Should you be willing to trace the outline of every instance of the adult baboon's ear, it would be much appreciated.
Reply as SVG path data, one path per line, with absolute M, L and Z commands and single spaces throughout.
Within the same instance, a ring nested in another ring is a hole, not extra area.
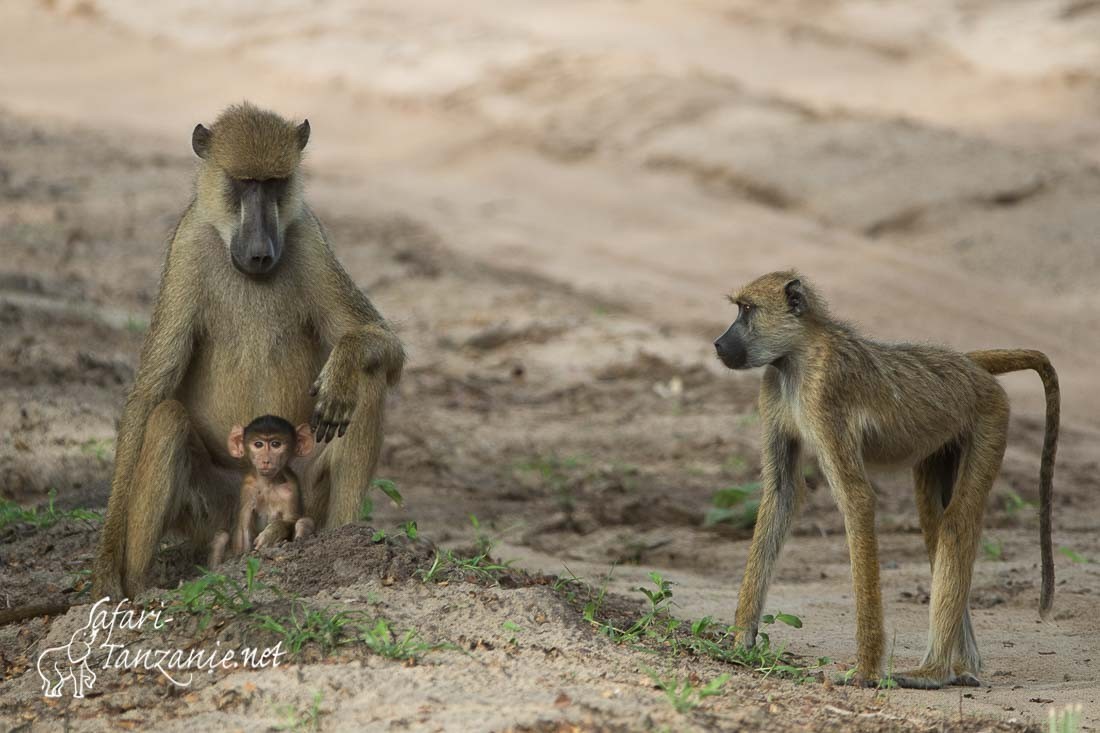
M 800 316 L 806 311 L 807 307 L 806 295 L 800 280 L 796 279 L 790 281 L 784 286 L 784 290 L 789 309 L 795 316 Z
M 203 159 L 207 158 L 212 136 L 210 130 L 206 128 L 200 123 L 194 128 L 192 138 L 192 147 L 197 156 Z
M 244 427 L 241 425 L 234 425 L 231 430 L 227 440 L 227 448 L 230 455 L 235 458 L 243 458 L 245 454 L 244 439 Z
M 304 121 L 296 128 L 299 150 L 303 150 L 308 142 L 310 135 L 310 124 L 308 119 Z
M 312 432 L 308 423 L 304 423 L 296 427 L 296 455 L 300 457 L 305 457 L 310 455 L 314 449 L 315 445 L 315 441 Z

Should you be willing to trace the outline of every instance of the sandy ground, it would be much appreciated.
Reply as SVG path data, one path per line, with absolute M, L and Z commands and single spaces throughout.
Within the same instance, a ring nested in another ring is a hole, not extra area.
M 189 193 L 189 129 L 243 97 L 310 120 L 309 190 L 349 271 L 401 330 L 411 353 L 407 377 L 393 397 L 381 475 L 396 481 L 408 500 L 401 510 L 378 504 L 372 524 L 388 529 L 415 518 L 424 537 L 447 547 L 470 545 L 470 513 L 500 542 L 495 555 L 553 576 L 568 570 L 597 584 L 615 563 L 610 589 L 627 598 L 654 568 L 673 581 L 677 616 L 732 621 L 747 533 L 701 526 L 715 490 L 754 479 L 759 465 L 754 398 L 759 376 L 718 370 L 709 344 L 732 316 L 721 295 L 761 272 L 794 265 L 818 282 L 837 311 L 875 335 L 968 347 L 1029 346 L 1049 352 L 1063 381 L 1063 428 L 1056 487 L 1056 546 L 1099 561 L 1097 319 L 1100 266 L 1100 136 L 1094 122 L 1100 91 L 1100 12 L 1091 3 L 899 2 L 600 2 L 468 4 L 407 2 L 232 5 L 96 1 L 5 4 L 0 21 L 0 492 L 30 505 L 56 487 L 61 506 L 103 506 L 110 475 L 115 421 L 134 371 L 167 235 Z M 1005 465 L 984 525 L 992 552 L 978 560 L 972 602 L 987 686 L 973 690 L 880 693 L 774 680 L 704 659 L 625 648 L 594 634 L 561 594 L 530 578 L 506 588 L 455 581 L 443 587 L 386 575 L 363 533 L 320 540 L 271 558 L 291 566 L 364 552 L 364 565 L 309 590 L 314 602 L 374 608 L 430 639 L 471 645 L 464 654 L 440 650 L 413 667 L 354 653 L 273 672 L 219 675 L 191 698 L 121 677 L 101 680 L 97 697 L 46 707 L 24 658 L 70 634 L 83 612 L 0 631 L 1 715 L 94 728 L 108 715 L 131 716 L 133 727 L 183 728 L 187 710 L 244 730 L 280 724 L 273 707 L 324 692 L 322 726 L 461 730 L 727 728 L 992 726 L 1043 720 L 1050 704 L 1084 703 L 1088 727 L 1100 717 L 1095 608 L 1100 566 L 1059 554 L 1055 619 L 1037 623 L 1037 532 L 1031 509 L 1013 510 L 1009 496 L 1036 499 L 1042 392 L 1032 374 L 1005 379 L 1015 407 Z M 841 521 L 826 488 L 816 489 L 785 553 L 768 607 L 800 615 L 805 627 L 774 632 L 804 662 L 828 656 L 834 673 L 852 664 L 853 614 Z M 879 478 L 882 567 L 888 632 L 899 669 L 923 652 L 929 578 L 905 475 Z M 0 546 L 0 580 L 9 605 L 64 593 L 92 554 L 97 526 L 77 521 L 40 531 L 9 527 Z M 708 679 L 731 670 L 728 692 L 679 717 L 643 670 Z

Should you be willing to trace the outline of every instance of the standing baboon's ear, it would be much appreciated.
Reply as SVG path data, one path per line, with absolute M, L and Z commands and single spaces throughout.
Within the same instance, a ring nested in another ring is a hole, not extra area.
M 296 428 L 296 455 L 300 457 L 305 457 L 311 454 L 315 446 L 315 441 L 312 432 L 308 423 L 303 423 Z
M 245 454 L 244 437 L 244 427 L 241 425 L 235 425 L 232 428 L 227 440 L 227 448 L 230 455 L 235 458 L 243 458 Z
M 296 128 L 299 150 L 303 150 L 305 148 L 310 136 L 310 124 L 307 118 Z
M 192 138 L 192 147 L 197 156 L 204 159 L 207 157 L 212 136 L 211 132 L 200 123 L 194 128 Z
M 784 286 L 784 290 L 790 311 L 797 316 L 801 316 L 806 310 L 807 306 L 805 293 L 800 280 L 796 279 L 790 281 Z

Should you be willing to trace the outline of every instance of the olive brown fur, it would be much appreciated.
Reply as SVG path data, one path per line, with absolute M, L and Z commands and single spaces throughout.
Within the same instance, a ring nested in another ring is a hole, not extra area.
M 1047 394 L 1046 431 L 1040 469 L 1042 580 L 1040 615 L 1051 609 L 1053 590 L 1050 516 L 1053 473 L 1059 418 L 1059 392 L 1056 374 L 1045 355 L 1033 350 L 999 350 L 962 353 L 930 345 L 882 343 L 860 337 L 850 326 L 831 317 L 822 296 L 795 271 L 762 275 L 730 298 L 738 308 L 738 318 L 714 344 L 720 359 L 731 369 L 765 368 L 759 401 L 763 429 L 762 450 L 763 494 L 735 615 L 741 645 L 753 646 L 775 563 L 806 489 L 800 463 L 804 451 L 813 450 L 843 514 L 851 562 L 856 610 L 857 680 L 871 685 L 880 679 L 885 643 L 875 522 L 875 494 L 866 472 L 866 466 L 912 466 L 919 519 L 932 572 L 928 650 L 919 668 L 891 675 L 900 686 L 934 689 L 948 684 L 977 685 L 981 664 L 967 606 L 985 502 L 1002 463 L 1009 413 L 1007 396 L 993 375 L 1027 369 L 1038 371 Z
M 200 124 L 192 133 L 192 146 L 199 158 L 194 198 L 182 216 L 169 244 L 152 320 L 143 345 L 140 365 L 120 420 L 112 488 L 94 569 L 93 594 L 118 598 L 139 594 L 161 536 L 173 530 L 190 539 L 198 552 L 209 546 L 214 531 L 227 523 L 238 505 L 239 470 L 224 441 L 231 428 L 264 413 L 283 416 L 294 424 L 309 421 L 322 447 L 302 469 L 305 512 L 322 529 L 354 521 L 380 454 L 385 391 L 400 378 L 405 355 L 399 338 L 335 258 L 321 224 L 302 198 L 301 154 L 309 138 L 309 122 L 295 124 L 245 103 L 226 110 L 209 129 Z

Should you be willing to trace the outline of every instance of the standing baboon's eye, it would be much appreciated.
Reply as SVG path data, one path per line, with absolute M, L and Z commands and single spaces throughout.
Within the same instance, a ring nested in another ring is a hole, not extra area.
M 752 309 L 752 305 L 744 303 L 738 303 L 739 309 L 738 319 L 748 317 Z

